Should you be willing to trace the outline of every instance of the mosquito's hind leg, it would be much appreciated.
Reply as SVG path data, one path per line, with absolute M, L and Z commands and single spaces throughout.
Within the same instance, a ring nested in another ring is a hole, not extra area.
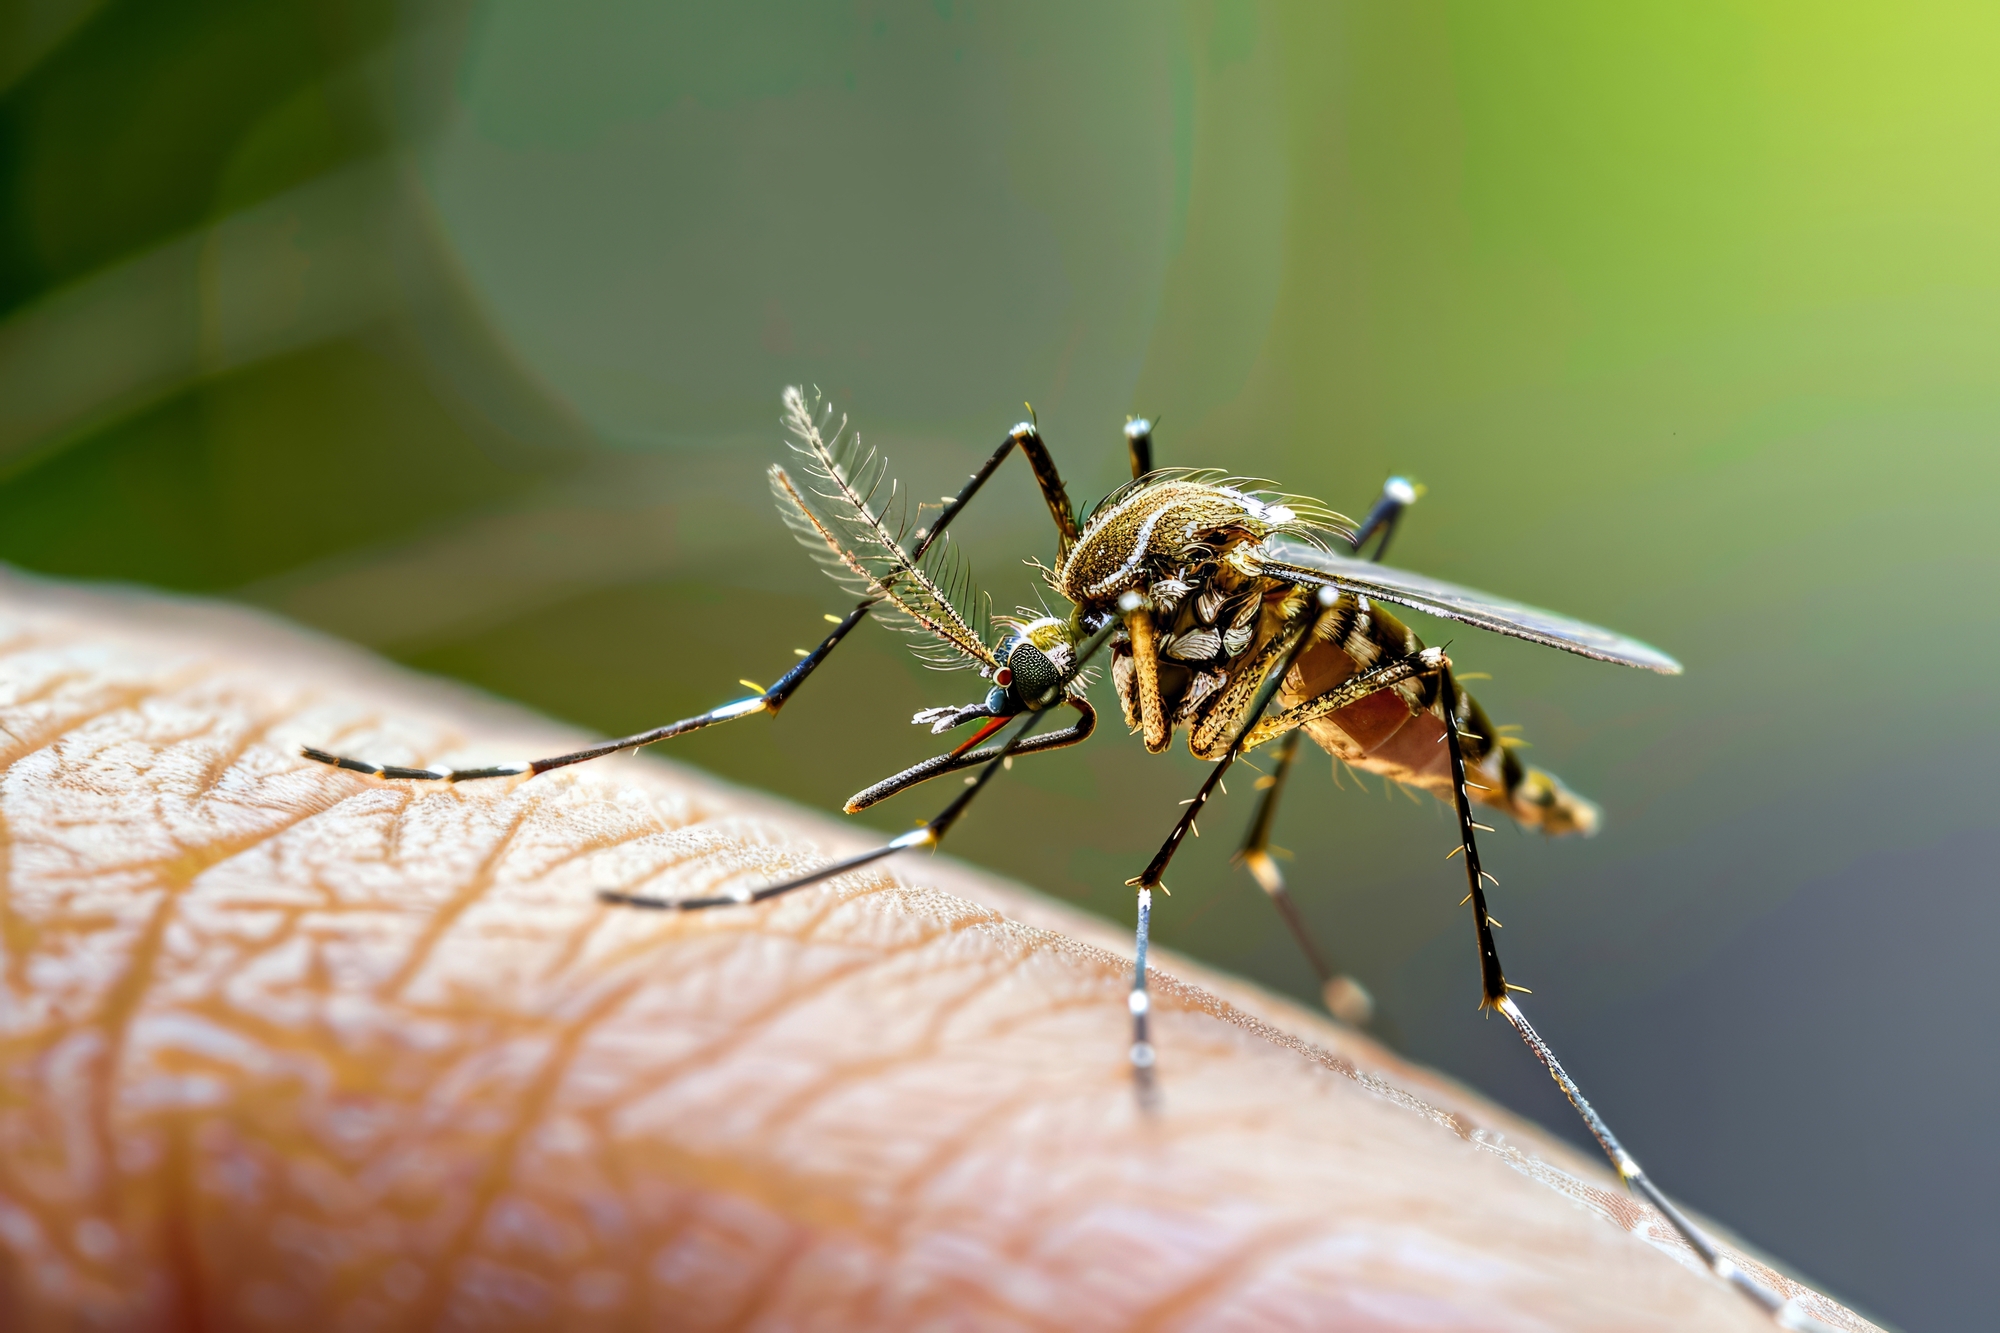
M 1248 751 L 1389 688 L 1408 681 L 1434 675 L 1449 662 L 1440 648 L 1426 648 L 1353 676 L 1321 694 L 1305 700 L 1278 714 L 1255 722 L 1241 740 L 1241 749 Z
M 1358 981 L 1335 967 L 1316 944 L 1271 852 L 1270 831 L 1281 794 L 1295 759 L 1301 732 L 1294 728 L 1279 745 L 1274 772 L 1257 780 L 1263 793 L 1249 832 L 1235 858 L 1245 865 L 1272 902 L 1319 981 L 1323 1003 L 1332 1015 L 1355 1026 L 1365 1025 L 1373 1015 L 1373 999 Z
M 1296 755 L 1302 724 L 1343 705 L 1311 700 L 1279 717 L 1256 723 L 1241 744 L 1245 751 L 1281 734 L 1285 737 L 1278 752 L 1276 770 L 1257 784 L 1264 792 L 1244 843 L 1236 855 L 1265 891 L 1320 982 L 1322 1000 L 1330 1014 L 1359 1027 L 1373 1018 L 1373 999 L 1356 978 L 1336 970 L 1318 947 L 1269 850 L 1269 839 L 1278 801 Z M 1378 530 L 1382 535 L 1371 560 L 1381 561 L 1402 513 L 1418 496 L 1417 488 L 1402 477 L 1390 477 L 1384 486 L 1382 494 L 1350 542 L 1357 553 Z M 1128 437 L 1134 425 L 1146 428 L 1146 457 L 1150 468 L 1150 423 L 1139 421 L 1128 425 Z M 1134 467 L 1138 466 L 1139 451 L 1134 444 Z M 1382 688 L 1395 680 L 1383 680 Z
M 1665 1196 L 1615 1136 L 1556 1057 L 1550 1046 L 1530 1024 L 1512 995 L 1527 991 L 1506 981 L 1494 941 L 1483 887 L 1498 882 L 1481 868 L 1474 829 L 1484 828 L 1473 819 L 1456 707 L 1461 696 L 1447 664 L 1440 672 L 1439 706 L 1445 723 L 1442 739 L 1448 746 L 1453 802 L 1459 828 L 1459 846 L 1450 855 L 1463 855 L 1469 890 L 1465 902 L 1471 904 L 1481 969 L 1482 1007 L 1497 1010 L 1508 1020 L 1564 1093 L 1625 1184 L 1643 1194 L 1714 1273 L 1734 1286 L 1785 1328 L 1824 1330 L 1824 1326 L 1806 1316 L 1794 1303 L 1773 1292 L 1732 1261 L 1718 1246 Z

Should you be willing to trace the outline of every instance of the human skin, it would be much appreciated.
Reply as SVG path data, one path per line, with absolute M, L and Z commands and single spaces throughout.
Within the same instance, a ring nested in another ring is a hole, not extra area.
M 1329 1021 L 1168 956 L 1153 979 L 1162 1100 L 1151 1115 L 1136 1107 L 1125 1062 L 1127 939 L 1029 892 L 919 854 L 760 906 L 675 915 L 603 906 L 607 886 L 672 896 L 756 884 L 868 843 L 865 836 L 652 759 L 615 759 L 539 777 L 456 786 L 387 783 L 303 761 L 300 744 L 331 745 L 398 763 L 501 761 L 562 747 L 571 734 L 242 611 L 131 593 L 102 593 L 4 575 L 0 596 L 0 1328 L 1557 1329 L 1768 1330 L 1772 1324 L 1705 1271 L 1606 1171 L 1490 1104 Z M 1835 1328 L 1871 1327 L 1823 1297 L 1745 1261 Z

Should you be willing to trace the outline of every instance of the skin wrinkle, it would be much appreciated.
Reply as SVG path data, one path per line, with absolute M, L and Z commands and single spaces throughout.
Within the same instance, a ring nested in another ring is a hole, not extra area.
M 773 1138 L 835 1092 L 871 1074 L 887 1072 L 914 1059 L 936 1054 L 946 1029 L 955 1021 L 960 1001 L 989 990 L 995 982 L 1018 968 L 1026 959 L 1016 959 L 1011 966 L 1000 968 L 991 975 L 974 972 L 966 984 L 932 997 L 936 1001 L 919 1033 L 893 1052 L 840 1064 L 829 1069 L 818 1081 L 799 1089 L 764 1115 L 764 1128 Z M 936 938 L 942 939 L 959 932 L 949 929 Z
M 1285 1257 L 1288 1241 L 1293 1248 L 1299 1244 L 1297 1228 L 1280 1224 L 1263 1228 L 1220 1254 L 1208 1267 L 1169 1292 L 1163 1293 L 1151 1306 L 1135 1314 L 1130 1326 L 1134 1333 L 1153 1333 L 1182 1322 L 1187 1312 L 1227 1296 L 1231 1284 L 1243 1285 L 1241 1278 L 1262 1261 L 1274 1266 Z
M 747 1298 L 729 1320 L 729 1326 L 735 1329 L 749 1329 L 769 1310 L 785 1287 L 785 1279 L 809 1253 L 810 1239 L 802 1233 L 795 1235 L 754 1282 L 750 1283 Z
M 1048 1236 L 1070 1221 L 1077 1210 L 1077 1200 L 1069 1194 L 1058 1194 L 1053 1196 L 1038 1209 L 1023 1213 L 1011 1232 L 994 1244 L 993 1249 L 1016 1264 L 1030 1264 L 1046 1245 Z M 1039 1089 L 1046 1097 L 1048 1089 Z M 1142 1128 L 1138 1135 L 1147 1134 Z
M 128 964 L 106 990 L 102 1007 L 91 1022 L 105 1033 L 106 1040 L 97 1057 L 101 1089 L 95 1099 L 93 1127 L 99 1141 L 99 1160 L 110 1164 L 115 1158 L 110 1118 L 115 1099 L 112 1086 L 124 1058 L 132 1021 L 154 970 L 154 964 L 183 895 L 202 871 L 278 836 L 318 813 L 307 810 L 296 812 L 274 828 L 223 841 L 211 847 L 190 849 L 160 862 L 155 884 L 161 895 L 129 954 Z M 100 1211 L 115 1212 L 115 1201 L 107 1197 L 99 1202 Z M 106 1170 L 103 1188 L 112 1189 L 113 1173 Z
M 453 928 L 465 913 L 482 899 L 494 883 L 500 866 L 522 829 L 537 812 L 538 803 L 531 797 L 522 800 L 468 881 L 431 914 L 423 930 L 396 971 L 383 981 L 378 993 L 385 999 L 399 997 L 428 962 L 440 942 Z M 394 820 L 398 825 L 407 817 L 409 806 L 407 801 Z
M 933 1177 L 944 1174 L 947 1168 L 972 1150 L 983 1130 L 1005 1122 L 1009 1109 L 1017 1110 L 1032 1107 L 1051 1094 L 1047 1087 L 1036 1085 L 1011 1100 L 998 1102 L 976 1117 L 958 1134 L 942 1139 L 923 1159 L 912 1165 L 892 1187 L 888 1198 L 900 1204 L 908 1204 Z M 979 1035 L 990 1038 L 1064 1012 L 1102 1011 L 1103 999 L 1060 1002 L 1045 1007 L 1036 1018 L 1023 1018 L 1012 1024 L 983 1029 Z M 1118 1066 L 1115 1051 L 1102 1062 L 1105 1067 L 1090 1077 L 1108 1086 L 1122 1082 L 1123 1069 Z M 1078 1070 L 1070 1072 L 1079 1089 L 1085 1074 Z
M 263 956 L 285 945 L 298 935 L 305 913 L 301 910 L 286 908 L 278 912 L 279 923 L 276 929 L 258 940 L 256 949 L 244 949 L 234 961 L 216 973 L 214 987 L 218 995 L 227 995 L 231 985 Z M 257 1016 L 219 1009 L 219 1000 L 188 1006 L 196 1012 L 203 1013 L 220 1024 L 227 1022 L 256 1027 L 265 1044 L 279 1047 L 299 1039 L 298 1035 L 277 1024 L 264 1023 L 260 1027 Z
M 59 744 L 84 727 L 97 720 L 134 707 L 158 692 L 148 687 L 111 690 L 109 699 L 92 711 L 45 724 L 41 731 L 23 736 L 7 728 L 7 733 L 16 743 L 0 750 L 0 779 L 4 779 L 18 763 L 32 757 L 47 748 Z
M 426 1329 L 439 1323 L 451 1297 L 453 1272 L 467 1257 L 498 1196 L 509 1184 L 522 1138 L 538 1125 L 572 1060 L 595 1024 L 630 997 L 632 985 L 613 988 L 556 1035 L 543 1066 L 521 1092 L 513 1120 L 485 1157 L 485 1169 L 475 1189 L 473 1206 L 468 1209 L 457 1235 L 446 1245 L 421 1297 L 414 1303 L 414 1326 Z
M 652 1088 L 634 1086 L 635 1099 L 642 1100 L 647 1092 L 682 1079 L 727 1056 L 732 1048 L 742 1045 L 757 1029 L 785 1020 L 792 1012 L 845 982 L 865 973 L 884 960 L 882 956 L 860 958 L 842 967 L 829 969 L 802 986 L 782 993 L 765 1005 L 749 1014 L 676 1063 L 665 1067 L 660 1071 Z M 919 942 L 927 944 L 934 934 Z
M 7 706 L 13 708 L 44 702 L 70 683 L 91 678 L 87 670 L 56 671 L 34 689 L 8 701 Z M 67 643 L 35 639 L 25 644 L 19 652 L 12 649 L 20 640 L 12 641 L 5 650 L 0 650 L 0 664 L 20 655 L 20 651 L 37 650 L 57 650 Z
M 794 1178 L 788 1184 L 778 1190 L 778 1197 L 792 1197 L 792 1199 L 803 1199 L 810 1196 L 815 1186 L 805 1179 L 798 1179 Z M 1106 1076 L 1102 1081 L 1105 1087 L 1122 1091 L 1122 1069 L 1116 1066 L 1113 1059 L 1106 1059 Z M 883 1247 L 889 1247 L 895 1243 L 898 1236 L 897 1228 L 893 1225 L 870 1233 L 870 1238 Z M 1040 1231 L 1041 1227 L 1030 1227 L 1020 1242 L 1022 1249 L 1026 1249 L 1026 1245 L 1031 1242 L 1035 1231 Z M 1104 1009 L 1095 1005 L 1071 1005 L 1076 1009 L 1095 1009 L 1100 1013 L 1104 1013 Z M 1110 955 L 1103 955 L 1109 963 L 1122 969 L 1121 965 L 1110 959 Z M 814 913 L 814 917 L 822 917 L 823 913 Z M 1040 1089 L 1045 1096 L 1047 1089 Z M 845 903 L 833 903 L 837 907 Z M 842 977 L 843 982 L 851 977 Z M 856 969 L 857 974 L 863 969 Z M 1110 995 L 1110 991 L 1106 991 L 1106 995 Z M 1114 1051 L 1114 1057 L 1119 1054 Z M 1024 1019 L 1025 1022 L 1033 1019 Z
M 21 996 L 26 984 L 20 970 L 22 962 L 34 948 L 40 935 L 15 908 L 13 890 L 12 859 L 13 839 L 7 825 L 4 809 L 0 809 L 0 983 L 10 995 Z
M 589 856 L 638 843 L 648 838 L 674 833 L 677 829 L 656 818 L 649 827 L 635 830 L 626 830 L 602 840 L 588 839 L 545 864 L 543 873 L 550 874 Z
M 568 932 L 560 947 L 544 966 L 539 979 L 546 983 L 554 981 L 570 973 L 590 943 L 603 929 L 608 921 L 619 909 L 609 904 L 600 904 L 598 909 L 582 920 L 577 927 Z
M 215 757 L 205 768 L 195 795 L 201 797 L 214 793 L 228 772 L 247 755 L 253 747 L 265 741 L 271 728 L 279 720 L 274 715 L 255 719 L 251 725 L 240 730 L 236 741 L 223 753 Z
M 914 1163 L 893 1189 L 891 1208 L 898 1212 L 907 1210 L 923 1187 L 944 1174 L 947 1168 L 967 1155 L 985 1134 L 1003 1125 L 1039 1099 L 1042 1090 L 1033 1088 L 996 1102 L 970 1119 L 956 1134 L 941 1139 L 926 1156 Z
M 399 864 L 402 860 L 402 837 L 408 812 L 416 797 L 411 787 L 398 788 L 399 803 L 388 819 L 387 842 L 384 852 L 385 859 L 390 865 Z
M 195 1187 L 191 1136 L 184 1120 L 179 1120 L 167 1127 L 167 1145 L 162 1194 L 167 1205 L 162 1211 L 167 1222 L 160 1231 L 160 1244 L 175 1275 L 172 1294 L 177 1315 L 174 1321 L 180 1328 L 203 1329 L 213 1326 L 206 1313 L 209 1286 L 193 1228 L 172 1224 L 175 1217 L 194 1216 Z
M 191 859 L 186 853 L 151 863 L 163 873 L 157 881 L 162 894 L 132 950 L 128 966 L 114 980 L 97 1012 L 82 1022 L 105 1031 L 107 1039 L 96 1055 L 97 1081 L 104 1089 L 93 1101 L 92 1129 L 98 1145 L 97 1160 L 108 1164 L 114 1157 L 108 1117 L 112 1101 L 110 1086 L 121 1063 L 136 998 L 145 985 L 160 942 L 172 917 L 174 904 L 202 868 L 281 832 L 283 828 L 236 840 L 233 849 L 225 844 L 207 863 L 198 855 Z M 117 1200 L 108 1194 L 113 1182 L 110 1171 L 101 1172 L 94 1212 L 117 1215 Z M 11 858 L 13 839 L 8 835 L 3 853 L 8 859 L 7 885 L 11 902 Z M 69 1033 L 67 1024 L 50 1035 L 57 1041 Z M 305 811 L 286 824 L 311 816 Z
M 1660 1222 L 1560 1145 L 1357 1037 L 1240 987 L 1221 997 L 1166 953 L 1152 972 L 1165 1109 L 1139 1123 L 1123 1077 L 1122 936 L 937 860 L 912 857 L 760 906 L 661 918 L 598 904 L 595 876 L 638 869 L 672 892 L 791 871 L 872 842 L 647 760 L 612 761 L 537 779 L 428 793 L 304 764 L 294 748 L 371 727 L 382 754 L 532 754 L 567 736 L 233 612 L 39 585 L 0 572 L 0 641 L 26 623 L 90 666 L 35 704 L 0 703 L 0 730 L 41 735 L 50 699 L 144 684 L 129 705 L 66 720 L 41 761 L 9 770 L 0 803 L 0 940 L 27 1002 L 0 1006 L 0 1208 L 33 1217 L 61 1283 L 0 1227 L 0 1327 L 73 1328 L 87 1298 L 105 1322 L 144 1328 L 292 1326 L 418 1328 L 456 1319 L 503 1327 L 857 1327 L 1202 1328 L 1232 1320 L 1237 1297 L 1256 1288 L 1258 1308 L 1363 1318 L 1313 1291 L 1404 1292 L 1447 1273 L 1492 1273 L 1501 1286 L 1442 1292 L 1437 1309 L 1495 1311 L 1493 1327 L 1764 1329 L 1734 1295 L 1668 1261 Z M 92 1197 L 65 1192 L 60 1127 L 83 1116 L 104 1168 Z M 60 1044 L 118 1009 L 118 1045 L 63 1081 Z M 10 680 L 67 668 L 49 652 L 0 656 L 0 702 Z M 113 1252 L 78 1225 L 88 1212 L 113 1228 Z

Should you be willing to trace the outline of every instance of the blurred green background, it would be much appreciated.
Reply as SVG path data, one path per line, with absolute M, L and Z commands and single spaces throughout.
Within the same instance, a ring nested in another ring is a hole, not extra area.
M 1359 513 L 1391 470 L 1429 484 L 1398 540 L 1397 563 L 1608 623 L 1680 655 L 1688 675 L 1664 680 L 1431 623 L 1499 720 L 1523 723 L 1533 757 L 1606 806 L 1596 841 L 1491 838 L 1507 960 L 1546 1032 L 1664 1186 L 1884 1319 L 1922 1329 L 1984 1329 L 2000 1152 L 1987 1121 L 2000 1089 L 1983 988 L 2000 922 L 1992 864 L 2000 410 L 2000 11 L 1990 6 L 1207 3 L 791 3 L 4 0 L 0 18 L 0 558 L 46 572 L 242 598 L 609 734 L 697 712 L 781 671 L 844 601 L 791 542 L 765 498 L 781 385 L 820 384 L 921 496 L 951 490 L 1032 399 L 1079 500 L 1119 482 L 1125 414 L 1158 414 L 1161 462 L 1228 466 Z M 1575 1138 L 1569 1111 L 1504 1026 L 1483 1022 L 1444 808 L 1334 777 L 1306 763 L 1278 833 L 1312 922 L 1377 996 L 1396 1042 Z M 1185 752 L 1153 760 L 1111 725 L 1085 749 L 1017 767 L 954 838 L 953 851 L 1123 921 L 1137 872 L 1202 774 Z M 868 628 L 781 715 L 679 741 L 670 756 L 822 808 L 937 747 L 908 714 L 977 693 Z M 1157 938 L 1310 999 L 1311 980 L 1254 885 L 1226 862 L 1249 805 L 1240 791 L 1182 856 Z M 1051 534 L 1024 468 L 1015 462 L 954 532 L 1001 608 L 1032 598 Z M 866 817 L 897 830 L 935 804 L 927 792 Z

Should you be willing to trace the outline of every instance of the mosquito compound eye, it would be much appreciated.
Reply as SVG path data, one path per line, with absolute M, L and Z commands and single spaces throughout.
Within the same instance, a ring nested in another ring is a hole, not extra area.
M 1003 666 L 998 669 L 993 677 L 995 684 L 1003 688 L 1012 684 L 1013 678 L 1013 673 L 1010 668 Z
M 1030 643 L 1022 642 L 1015 647 L 1008 657 L 1007 668 L 1016 696 L 1027 703 L 1036 700 L 1057 682 L 1059 674 L 1050 659 L 1040 650 Z

